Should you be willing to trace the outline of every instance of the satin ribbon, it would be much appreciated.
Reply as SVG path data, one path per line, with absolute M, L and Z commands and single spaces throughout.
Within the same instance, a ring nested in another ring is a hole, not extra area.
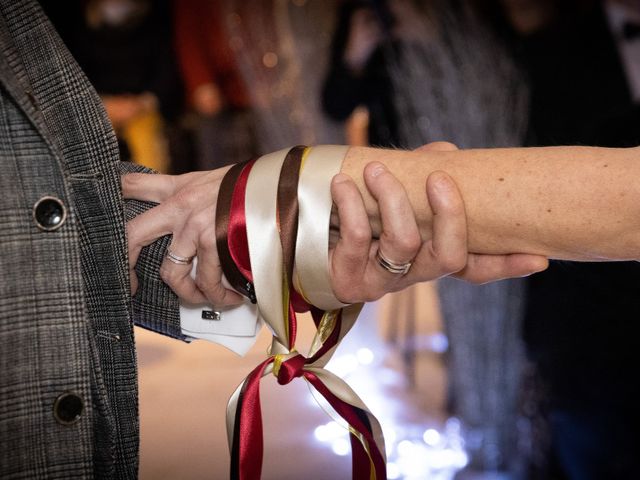
M 348 146 L 325 145 L 311 148 L 305 160 L 304 167 L 300 175 L 298 191 L 299 217 L 299 231 L 295 254 L 296 274 L 296 287 L 304 296 L 310 304 L 323 310 L 331 310 L 347 306 L 338 301 L 333 294 L 328 267 L 329 263 L 328 251 L 330 218 L 332 203 L 330 188 L 331 180 L 340 170 L 342 162 L 348 150 Z
M 216 211 L 216 220 L 215 227 L 217 251 L 226 278 L 234 289 L 248 297 L 253 303 L 257 302 L 253 288 L 253 284 L 250 279 L 251 275 L 248 261 L 248 247 L 246 239 L 244 204 L 244 198 L 248 173 L 255 162 L 253 161 L 240 163 L 233 166 L 224 177 L 219 190 Z M 235 212 L 233 219 L 229 217 L 231 210 Z M 234 245 L 233 252 L 229 249 L 229 244 Z M 242 262 L 243 257 L 247 258 L 247 262 Z
M 332 293 L 328 268 L 328 240 L 329 218 L 332 204 L 329 189 L 330 180 L 339 170 L 346 148 L 327 146 L 310 149 L 296 147 L 266 155 L 257 161 L 228 174 L 223 183 L 235 182 L 227 224 L 229 228 L 227 243 L 229 254 L 246 280 L 252 282 L 260 314 L 273 333 L 271 356 L 255 368 L 234 392 L 227 407 L 227 430 L 231 453 L 231 479 L 251 480 L 260 479 L 263 451 L 262 414 L 260 404 L 260 378 L 273 373 L 282 385 L 303 377 L 349 425 L 353 459 L 353 479 L 386 479 L 384 440 L 379 423 L 352 389 L 341 379 L 324 368 L 341 340 L 352 327 L 362 305 L 343 306 Z M 296 312 L 311 309 L 317 330 L 308 358 L 295 351 Z

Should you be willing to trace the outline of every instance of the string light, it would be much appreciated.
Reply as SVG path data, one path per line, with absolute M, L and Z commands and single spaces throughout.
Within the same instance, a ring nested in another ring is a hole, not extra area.
M 377 413 L 385 439 L 387 459 L 387 475 L 389 479 L 414 480 L 428 478 L 436 480 L 452 480 L 458 472 L 468 464 L 469 458 L 464 448 L 463 429 L 460 420 L 454 417 L 447 419 L 440 428 L 433 425 L 420 425 L 415 422 L 397 420 L 400 416 L 393 400 L 383 394 L 380 384 L 366 379 L 371 375 L 377 375 L 382 371 L 376 363 L 384 355 L 376 354 L 371 348 L 360 348 L 353 354 L 336 355 L 331 361 L 328 368 L 341 377 L 351 377 L 350 382 L 361 379 L 359 393 L 366 401 L 371 410 Z M 351 449 L 347 429 L 335 420 L 315 427 L 314 436 L 317 441 L 326 445 L 338 456 L 348 455 Z M 377 367 L 377 372 L 372 372 L 373 367 Z

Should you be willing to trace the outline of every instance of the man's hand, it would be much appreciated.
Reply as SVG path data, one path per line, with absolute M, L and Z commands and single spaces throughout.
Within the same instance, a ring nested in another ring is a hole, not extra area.
M 207 172 L 194 172 L 178 176 L 143 174 L 131 174 L 124 176 L 122 181 L 124 197 L 154 202 L 159 204 L 130 221 L 127 225 L 131 284 L 133 292 L 138 288 L 134 268 L 142 247 L 150 244 L 158 238 L 169 234 L 173 235 L 170 248 L 173 253 L 182 257 L 198 256 L 198 261 L 195 280 L 189 276 L 193 265 L 179 265 L 165 258 L 161 266 L 160 273 L 161 277 L 180 298 L 190 303 L 211 303 L 217 306 L 240 304 L 243 298 L 237 293 L 224 287 L 221 282 L 222 272 L 217 253 L 215 231 L 215 212 L 219 186 L 226 168 Z

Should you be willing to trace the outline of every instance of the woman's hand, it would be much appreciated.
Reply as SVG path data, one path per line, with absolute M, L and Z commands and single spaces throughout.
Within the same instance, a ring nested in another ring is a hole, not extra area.
M 376 300 L 389 292 L 401 290 L 415 283 L 433 280 L 449 275 L 477 284 L 508 278 L 525 276 L 546 269 L 549 261 L 545 257 L 526 254 L 494 255 L 481 255 L 468 253 L 466 216 L 463 200 L 454 182 L 445 172 L 435 171 L 426 180 L 426 193 L 433 216 L 431 237 L 425 241 L 421 239 L 416 219 L 404 187 L 382 164 L 377 162 L 367 165 L 364 171 L 364 178 L 367 188 L 378 204 L 382 227 L 379 239 L 373 239 L 368 217 L 358 188 L 351 178 L 344 174 L 337 175 L 332 185 L 332 191 L 340 223 L 338 242 L 331 258 L 331 270 L 334 292 L 339 299 L 347 303 L 351 302 Z M 376 256 L 378 250 L 392 263 L 401 265 L 411 261 L 411 266 L 407 274 L 392 273 L 381 266 Z M 421 147 L 422 150 L 449 151 L 458 149 L 455 145 L 445 142 L 435 142 Z

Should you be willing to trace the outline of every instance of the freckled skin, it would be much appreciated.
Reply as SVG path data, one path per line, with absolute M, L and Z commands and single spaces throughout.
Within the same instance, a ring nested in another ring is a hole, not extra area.
M 432 212 L 425 197 L 426 177 L 437 169 L 448 173 L 457 184 L 464 202 L 467 218 L 468 246 L 471 253 L 503 254 L 516 252 L 538 254 L 554 258 L 571 260 L 640 259 L 640 181 L 640 148 L 552 147 L 536 148 L 474 149 L 442 152 L 385 150 L 366 147 L 351 147 L 344 161 L 342 171 L 352 177 L 363 195 L 375 237 L 381 229 L 377 205 L 367 190 L 362 177 L 364 166 L 373 161 L 383 162 L 404 186 L 419 224 L 420 232 L 424 241 L 431 238 Z M 495 188 L 495 181 L 505 181 L 509 177 L 509 189 Z M 554 215 L 539 215 L 544 210 Z

